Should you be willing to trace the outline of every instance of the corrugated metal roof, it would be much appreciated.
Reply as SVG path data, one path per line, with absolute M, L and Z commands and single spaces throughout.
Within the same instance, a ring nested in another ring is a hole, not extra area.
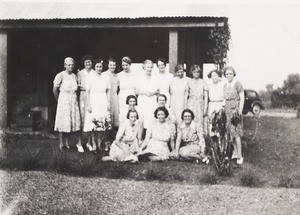
M 78 2 L 0 2 L 0 20 L 27 20 L 34 19 L 38 20 L 51 19 L 103 19 L 126 18 L 132 19 L 141 18 L 151 18 L 155 17 L 159 18 L 168 17 L 228 17 L 229 11 L 228 5 L 189 4 L 177 3 L 168 4 L 146 3 L 100 3 L 90 2 L 86 3 Z

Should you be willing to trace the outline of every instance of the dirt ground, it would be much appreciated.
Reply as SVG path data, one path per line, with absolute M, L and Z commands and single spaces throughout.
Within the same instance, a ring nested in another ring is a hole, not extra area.
M 7 172 L 1 171 L 1 178 L 6 186 L 6 190 L 1 190 L 1 197 L 6 199 L 2 208 L 1 214 L 116 214 L 299 214 L 300 208 L 300 189 L 266 188 L 245 188 L 237 186 L 219 185 L 208 186 L 202 185 L 171 184 L 167 183 L 127 180 L 122 180 L 99 178 L 90 178 L 88 181 L 86 178 L 65 176 L 53 173 L 37 172 Z M 20 190 L 13 184 L 21 183 L 24 187 Z

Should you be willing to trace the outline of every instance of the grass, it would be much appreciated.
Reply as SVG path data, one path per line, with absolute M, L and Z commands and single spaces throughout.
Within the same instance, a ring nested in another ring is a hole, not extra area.
M 71 138 L 70 143 L 74 143 L 71 147 L 72 150 L 62 154 L 58 149 L 58 140 L 49 138 L 13 136 L 9 136 L 8 141 L 4 145 L 0 155 L 0 168 L 10 170 L 40 170 L 82 177 L 101 177 L 119 179 L 126 179 L 156 181 L 177 183 L 200 184 L 215 184 L 219 183 L 224 184 L 237 185 L 253 187 L 261 186 L 270 187 L 299 187 L 299 177 L 295 176 L 294 171 L 300 168 L 300 144 L 298 140 L 300 134 L 299 119 L 291 119 L 268 117 L 262 117 L 259 119 L 257 133 L 254 140 L 250 141 L 254 134 L 256 123 L 253 117 L 244 117 L 245 136 L 243 139 L 243 151 L 245 163 L 244 166 L 252 168 L 234 169 L 232 177 L 218 177 L 214 172 L 212 163 L 209 165 L 201 165 L 189 162 L 172 161 L 157 163 L 153 162 L 141 162 L 137 165 L 122 163 L 102 162 L 100 156 L 88 152 L 82 153 L 78 153 L 75 146 L 76 140 Z

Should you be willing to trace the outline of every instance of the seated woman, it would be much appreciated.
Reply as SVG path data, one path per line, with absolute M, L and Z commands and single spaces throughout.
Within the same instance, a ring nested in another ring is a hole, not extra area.
M 182 124 L 178 127 L 177 131 L 176 148 L 174 152 L 172 152 L 172 157 L 179 157 L 185 160 L 202 160 L 203 162 L 207 162 L 208 158 L 204 155 L 205 147 L 205 139 L 204 141 L 202 126 L 199 126 L 193 121 L 195 117 L 193 112 L 189 109 L 185 109 L 182 113 L 181 118 L 183 120 Z
M 158 107 L 164 107 L 168 110 L 169 114 L 169 116 L 165 118 L 168 120 L 172 123 L 176 125 L 176 118 L 174 113 L 171 108 L 166 107 L 167 101 L 167 96 L 164 94 L 159 94 L 157 97 L 157 101 Z
M 157 119 L 152 125 L 147 132 L 147 134 L 138 154 L 138 155 L 142 155 L 147 156 L 151 161 L 155 161 L 168 160 L 170 151 L 169 147 L 169 143 L 172 150 L 174 149 L 175 128 L 174 124 L 166 120 L 169 114 L 166 108 L 164 107 L 159 107 L 155 110 L 154 115 Z
M 139 162 L 138 161 L 137 155 L 133 155 L 138 151 L 139 147 L 140 139 L 139 140 L 140 127 L 138 119 L 139 118 L 138 114 L 136 110 L 129 110 L 127 114 L 127 120 L 120 126 L 115 140 L 112 145 L 108 156 L 102 158 L 103 161 L 107 161 L 109 160 L 125 162 L 127 161 L 133 163 Z

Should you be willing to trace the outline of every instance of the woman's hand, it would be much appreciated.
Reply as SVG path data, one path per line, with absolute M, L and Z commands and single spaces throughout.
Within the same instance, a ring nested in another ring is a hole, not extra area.
M 87 109 L 90 114 L 92 111 L 92 109 L 90 105 L 88 105 Z

